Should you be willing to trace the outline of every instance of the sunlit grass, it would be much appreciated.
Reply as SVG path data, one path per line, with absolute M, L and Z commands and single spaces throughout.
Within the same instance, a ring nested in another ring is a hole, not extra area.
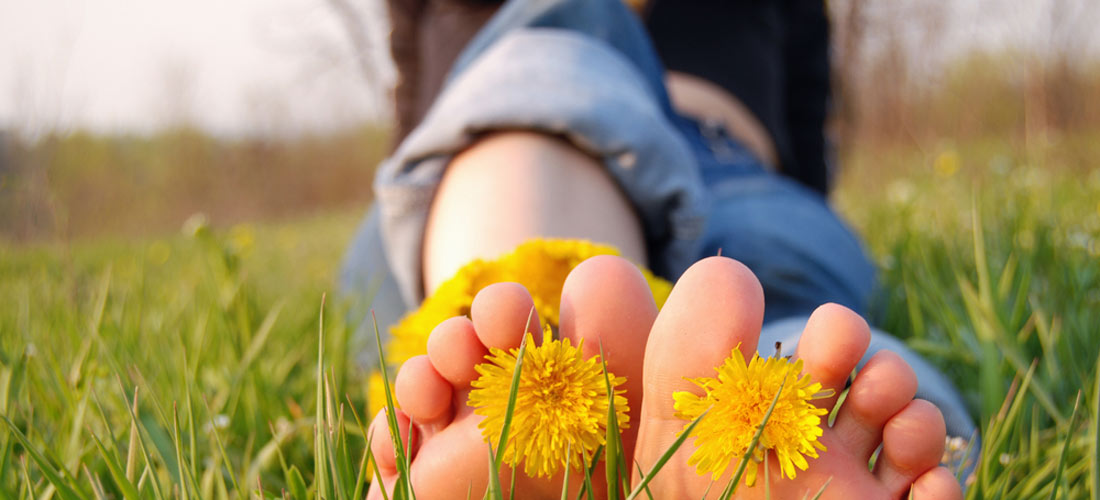
M 0 498 L 208 498 L 289 497 L 362 498 L 368 474 L 366 381 L 369 369 L 354 362 L 369 339 L 354 338 L 334 292 L 334 274 L 359 214 L 346 214 L 272 226 L 243 226 L 133 240 L 96 240 L 66 246 L 0 247 L 0 412 L 11 424 L 0 424 Z M 871 321 L 904 338 L 956 382 L 984 431 L 979 461 L 967 495 L 971 498 L 1097 498 L 1100 494 L 1098 353 L 1100 340 L 1100 173 L 1063 168 L 1049 155 L 1024 154 L 993 144 L 946 145 L 933 151 L 903 150 L 893 156 L 870 152 L 850 158 L 838 205 L 860 230 L 879 263 L 882 289 Z M 620 488 L 625 496 L 646 497 L 644 483 Z M 323 292 L 330 292 L 323 314 L 323 338 L 317 332 Z M 935 164 L 949 149 L 958 165 Z M 607 480 L 576 473 L 571 481 Z

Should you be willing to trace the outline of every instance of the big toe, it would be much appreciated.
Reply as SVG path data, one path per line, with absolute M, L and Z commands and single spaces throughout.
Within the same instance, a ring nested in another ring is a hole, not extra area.
M 674 420 L 673 394 L 678 391 L 698 392 L 698 388 L 685 378 L 715 376 L 714 368 L 722 364 L 734 348 L 740 346 L 741 353 L 748 359 L 755 351 L 762 323 L 764 307 L 762 286 L 751 271 L 738 261 L 723 257 L 709 257 L 691 266 L 677 282 L 654 324 L 645 353 L 644 380 L 646 393 L 644 403 L 645 418 Z
M 642 394 L 643 360 L 647 339 L 657 313 L 655 302 L 645 279 L 634 265 L 620 257 L 604 255 L 591 258 L 581 263 L 570 273 L 563 287 L 560 312 L 560 332 L 562 337 L 578 342 L 583 341 L 583 351 L 586 358 L 602 352 L 610 373 L 625 378 L 624 387 L 630 406 L 629 419 L 636 423 Z M 628 426 L 623 434 L 627 455 L 631 456 L 637 424 Z

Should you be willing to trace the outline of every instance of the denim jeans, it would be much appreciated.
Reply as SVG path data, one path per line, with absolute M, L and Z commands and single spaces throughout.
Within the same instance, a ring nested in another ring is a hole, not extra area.
M 761 345 L 767 355 L 776 341 L 784 341 L 784 351 L 792 352 L 809 315 L 821 303 L 836 302 L 864 314 L 874 286 L 874 268 L 857 238 L 818 194 L 771 171 L 720 127 L 675 114 L 663 84 L 664 72 L 640 23 L 618 0 L 514 0 L 505 4 L 464 50 L 455 63 L 443 90 L 421 123 L 380 166 L 375 183 L 376 201 L 348 250 L 341 285 L 354 304 L 352 321 L 365 326 L 368 307 L 377 311 L 381 331 L 422 300 L 421 244 L 430 203 L 449 159 L 486 131 L 505 129 L 534 130 L 567 138 L 574 146 L 599 159 L 626 194 L 643 222 L 650 268 L 673 281 L 692 263 L 719 252 L 747 264 L 764 286 L 766 309 Z M 902 355 L 918 373 L 918 396 L 936 403 L 944 413 L 950 435 L 970 437 L 975 429 L 959 394 L 935 368 L 891 335 L 876 330 L 865 361 L 883 347 Z

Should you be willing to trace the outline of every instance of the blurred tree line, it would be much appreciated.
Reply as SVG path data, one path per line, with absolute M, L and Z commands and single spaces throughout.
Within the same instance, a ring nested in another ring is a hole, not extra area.
M 833 26 L 834 80 L 833 118 L 829 130 L 840 147 L 842 163 L 847 153 L 885 148 L 917 149 L 933 157 L 943 144 L 998 138 L 1035 157 L 1058 158 L 1063 165 L 1084 170 L 1096 167 L 1088 145 L 1100 139 L 1100 67 L 1095 26 L 1100 25 L 1100 3 L 1093 0 L 1047 0 L 1038 11 L 1041 35 L 1029 45 L 985 50 L 959 46 L 958 23 L 1003 23 L 1005 11 L 1024 4 L 993 0 L 976 0 L 977 19 L 959 20 L 955 3 L 935 0 L 829 0 L 828 5 Z M 25 241 L 79 238 L 102 234 L 132 235 L 175 230 L 191 213 L 205 212 L 215 224 L 277 219 L 307 212 L 364 208 L 369 201 L 373 168 L 390 148 L 385 126 L 369 126 L 321 136 L 216 138 L 186 124 L 146 136 L 105 136 L 87 132 L 53 133 L 31 141 L 0 130 L 0 240 Z M 370 37 L 362 36 L 373 11 L 368 0 L 327 0 L 332 11 L 341 21 L 354 66 L 363 74 L 365 87 L 378 86 Z
M 895 0 L 888 2 L 860 0 L 830 0 L 829 5 L 833 23 L 834 55 L 835 128 L 842 143 L 849 148 L 855 143 L 919 143 L 937 139 L 970 140 L 996 135 L 1024 142 L 1030 147 L 1040 147 L 1058 135 L 1083 131 L 1100 132 L 1100 38 L 1095 27 L 1100 25 L 1100 3 L 1093 0 L 1056 0 L 1013 2 L 1001 0 L 975 0 L 970 19 L 959 19 L 960 7 L 955 3 L 930 0 Z M 1016 44 L 993 49 L 959 45 L 995 27 L 1023 31 L 1022 21 L 1037 29 L 1037 37 L 1020 36 Z M 1027 7 L 1039 17 L 1033 20 L 1020 13 Z
M 32 143 L 19 140 L 12 134 L 0 134 L 0 238 L 18 241 L 79 238 L 104 234 L 124 236 L 176 230 L 192 213 L 205 212 L 215 224 L 231 224 L 243 221 L 272 220 L 310 213 L 365 207 L 369 199 L 374 166 L 385 154 L 389 144 L 387 130 L 377 126 L 367 127 L 319 137 L 219 139 L 193 128 L 181 128 L 144 136 L 107 136 L 84 132 L 48 135 Z

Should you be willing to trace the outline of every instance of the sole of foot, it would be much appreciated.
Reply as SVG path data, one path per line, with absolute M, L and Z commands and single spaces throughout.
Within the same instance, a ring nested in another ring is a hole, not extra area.
M 886 351 L 877 353 L 857 375 L 831 429 L 826 425 L 820 441 L 828 448 L 793 479 L 781 478 L 774 455 L 769 455 L 770 478 L 758 477 L 754 486 L 739 485 L 737 498 L 813 498 L 828 482 L 821 499 L 907 499 L 911 490 L 914 499 L 961 499 L 961 489 L 951 472 L 937 465 L 943 450 L 945 427 L 940 411 L 928 402 L 913 399 L 918 381 L 909 366 L 896 354 Z M 644 390 L 635 460 L 647 472 L 683 429 L 685 421 L 674 416 L 673 393 L 681 391 L 701 392 L 687 377 L 711 377 L 738 344 L 747 361 L 756 350 L 764 309 L 762 288 L 753 274 L 743 265 L 729 258 L 713 257 L 697 262 L 680 278 L 656 320 L 647 345 L 644 367 Z M 830 304 L 815 310 L 801 337 L 796 356 L 802 360 L 804 373 L 839 394 L 869 344 L 870 331 L 862 317 L 841 306 Z M 655 498 L 702 498 L 709 487 L 708 498 L 717 498 L 732 475 L 736 461 L 711 488 L 711 474 L 700 475 L 686 463 L 694 448 L 690 437 L 649 485 Z M 815 401 L 821 408 L 832 409 L 836 397 Z M 867 464 L 880 444 L 882 449 L 872 471 Z
M 541 343 L 539 319 L 533 316 L 533 301 L 524 287 L 510 282 L 487 286 L 473 300 L 470 318 L 454 317 L 435 327 L 428 340 L 427 354 L 409 359 L 401 368 L 393 385 L 400 408 L 396 413 L 402 435 L 411 437 L 411 444 L 400 444 L 409 451 L 411 484 L 418 498 L 427 500 L 482 496 L 489 482 L 488 447 L 478 426 L 482 419 L 466 403 L 474 380 L 479 376 L 474 367 L 483 362 L 490 348 L 509 349 L 519 346 L 525 330 Z M 610 372 L 627 378 L 623 387 L 630 405 L 630 422 L 637 422 L 642 390 L 642 357 L 657 310 L 644 278 L 632 264 L 618 257 L 602 256 L 583 261 L 568 277 L 563 288 L 560 313 L 560 337 L 571 339 L 574 345 L 583 340 L 582 351 L 586 358 L 603 353 Z M 367 499 L 382 499 L 381 486 L 391 493 L 398 474 L 396 460 L 384 413 L 378 414 L 371 425 L 372 445 L 382 485 L 374 483 Z M 560 498 L 564 474 L 549 478 L 530 478 L 517 470 L 515 487 L 518 499 Z M 623 434 L 625 456 L 632 456 L 637 426 L 631 425 Z M 509 469 L 500 472 L 505 491 L 511 490 Z M 581 484 L 575 471 L 571 475 L 571 488 L 575 493 Z

